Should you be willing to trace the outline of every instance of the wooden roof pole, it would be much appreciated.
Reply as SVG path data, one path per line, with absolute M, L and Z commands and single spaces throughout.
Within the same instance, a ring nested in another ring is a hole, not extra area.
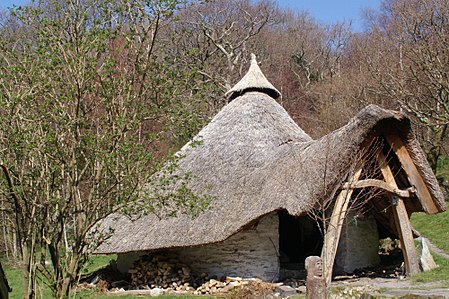
M 345 189 L 351 189 L 349 188 L 355 189 L 360 188 L 375 187 L 386 191 L 401 197 L 406 198 L 413 197 L 416 192 L 415 188 L 413 187 L 408 188 L 404 190 L 397 189 L 395 186 L 392 186 L 388 184 L 384 181 L 376 179 L 363 179 L 365 180 L 360 180 L 353 183 L 354 184 L 345 183 L 342 188 Z
M 321 256 L 323 261 L 323 273 L 326 281 L 326 285 L 330 284 L 332 277 L 334 262 L 340 238 L 342 226 L 347 213 L 350 200 L 354 189 L 342 189 L 336 200 L 328 226 L 324 239 L 323 247 Z M 350 184 L 356 182 L 360 177 L 362 170 L 361 164 L 347 182 Z
M 411 158 L 409 153 L 405 145 L 402 141 L 399 136 L 395 135 L 385 135 L 386 139 L 398 158 L 400 162 L 402 167 L 407 175 L 410 184 L 416 188 L 416 194 L 420 201 L 424 209 L 428 213 L 433 214 L 438 212 L 438 209 L 435 204 L 430 193 L 426 184 L 421 175 L 417 169 L 415 164 Z
M 399 236 L 404 257 L 406 270 L 407 274 L 414 274 L 420 272 L 416 249 L 414 243 L 412 228 L 404 202 L 401 197 L 391 194 L 388 195 L 392 203 L 392 207 L 396 228 Z M 378 162 L 385 180 L 388 184 L 398 188 L 393 174 L 383 153 L 381 151 L 378 155 Z

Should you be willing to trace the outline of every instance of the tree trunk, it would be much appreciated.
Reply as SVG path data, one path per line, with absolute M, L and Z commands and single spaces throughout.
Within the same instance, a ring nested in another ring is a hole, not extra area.
M 28 287 L 29 274 L 28 269 L 28 256 L 26 248 L 22 243 L 22 264 L 21 268 L 22 284 L 22 298 L 24 299 L 28 299 L 29 292 Z
M 77 274 L 77 269 L 80 256 L 77 252 L 73 252 L 68 266 L 67 271 L 61 285 L 61 288 L 58 292 L 58 298 L 61 299 L 68 297 L 71 289 L 72 284 L 75 282 Z

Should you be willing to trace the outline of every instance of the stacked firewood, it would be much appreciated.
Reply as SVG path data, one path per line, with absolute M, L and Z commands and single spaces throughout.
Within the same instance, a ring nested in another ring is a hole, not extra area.
M 237 277 L 227 277 L 220 280 L 210 279 L 207 273 L 202 273 L 199 275 L 192 275 L 190 267 L 185 264 L 180 262 L 176 259 L 159 255 L 154 256 L 143 256 L 133 264 L 129 271 L 132 286 L 138 288 L 142 287 L 151 289 L 158 288 L 176 291 L 186 291 L 195 294 L 209 294 L 224 293 L 235 287 L 247 284 L 249 282 Z
M 135 262 L 128 272 L 131 277 L 131 284 L 136 287 L 143 286 L 147 286 L 151 288 L 170 288 L 176 290 L 185 290 L 190 291 L 199 286 L 209 279 L 208 275 L 206 273 L 196 276 L 191 275 L 191 269 L 185 263 L 181 263 L 176 259 L 158 255 L 156 256 L 144 256 Z

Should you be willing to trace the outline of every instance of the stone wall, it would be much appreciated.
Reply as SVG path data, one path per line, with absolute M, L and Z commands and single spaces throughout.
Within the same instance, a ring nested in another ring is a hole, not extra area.
M 238 233 L 223 242 L 210 245 L 175 250 L 179 260 L 188 264 L 191 268 L 193 273 L 200 273 L 205 272 L 218 278 L 224 276 L 257 277 L 267 281 L 273 281 L 278 279 L 280 267 L 279 258 L 279 235 L 278 228 L 279 222 L 277 213 L 264 217 L 258 224 L 251 228 Z
M 334 272 L 337 273 L 352 273 L 355 269 L 359 269 L 379 264 L 380 260 L 378 253 L 379 247 L 379 237 L 375 218 L 371 215 L 363 217 L 356 217 L 355 214 L 350 212 L 347 217 L 342 227 L 342 231 L 340 240 L 335 261 Z
M 257 277 L 267 281 L 274 281 L 278 279 L 280 267 L 279 258 L 279 223 L 278 214 L 274 213 L 263 218 L 255 225 L 232 236 L 223 242 L 187 248 L 181 248 L 173 249 L 160 253 L 167 253 L 190 267 L 193 274 L 200 274 L 204 272 L 208 273 L 210 277 L 215 276 L 219 278 L 223 276 Z M 133 262 L 147 252 L 139 252 L 135 253 L 119 254 L 117 261 L 117 267 L 123 273 L 127 272 Z

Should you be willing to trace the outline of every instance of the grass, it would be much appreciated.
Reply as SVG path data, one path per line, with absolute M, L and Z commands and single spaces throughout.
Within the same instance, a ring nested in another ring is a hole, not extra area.
M 449 253 L 449 211 L 447 211 L 434 215 L 428 215 L 424 213 L 412 213 L 411 220 L 413 227 L 438 247 L 448 253 Z M 433 253 L 434 260 L 440 266 L 432 271 L 423 272 L 413 275 L 411 279 L 413 283 L 418 283 L 440 281 L 445 281 L 449 288 L 449 260 L 442 257 L 437 254 Z M 447 183 L 449 180 L 449 156 L 439 159 L 437 167 L 436 175 L 441 178 Z
M 10 263 L 4 258 L 0 257 L 0 260 L 7 277 L 9 285 L 13 290 L 9 295 L 10 299 L 22 299 L 22 293 L 21 270 Z M 95 292 L 95 290 L 81 290 L 76 293 L 75 299 L 87 299 L 91 298 L 96 299 L 111 299 L 115 298 L 122 299 L 138 299 L 143 298 L 146 296 L 128 295 L 117 295 L 113 296 Z M 90 273 L 107 265 L 111 259 L 116 259 L 116 255 L 97 255 L 91 257 L 85 268 L 83 269 L 82 273 Z M 50 290 L 43 282 L 38 282 L 38 298 L 53 298 Z M 187 295 L 180 296 L 166 295 L 157 297 L 163 299 L 175 299 L 182 298 L 187 299 L 210 298 L 214 298 L 218 299 L 220 297 L 210 297 Z
M 116 260 L 118 255 L 114 254 L 112 255 L 94 255 L 89 259 L 84 268 L 81 272 L 84 274 L 91 273 L 107 265 L 108 265 L 111 260 Z
M 2 265 L 6 275 L 9 284 L 12 289 L 12 291 L 9 298 L 13 299 L 17 299 L 22 298 L 21 283 L 21 270 L 19 269 L 12 268 L 12 265 L 8 264 L 9 263 L 4 264 L 2 260 Z
M 14 264 L 8 262 L 4 257 L 0 257 L 1 262 L 10 286 L 12 288 L 12 292 L 8 295 L 10 299 L 22 299 L 22 284 L 21 269 L 16 267 Z M 86 265 L 85 269 L 83 269 L 82 273 L 89 273 L 98 269 L 108 264 L 110 260 L 116 258 L 116 256 L 110 256 L 102 255 L 100 256 L 93 256 Z M 41 281 L 39 279 L 37 288 L 38 298 L 51 298 L 52 296 L 50 288 Z M 76 298 L 97 298 L 92 291 L 83 291 L 77 294 Z
M 414 228 L 427 238 L 431 240 L 434 244 L 448 253 L 449 253 L 449 211 L 445 211 L 445 212 L 434 215 L 428 215 L 424 213 L 414 213 L 411 218 L 412 223 Z
M 429 215 L 422 213 L 413 214 L 411 218 L 414 228 L 418 230 L 421 234 L 430 240 L 437 246 L 449 254 L 449 212 L 447 211 L 436 215 Z M 431 271 L 418 273 L 412 276 L 412 282 L 417 283 L 436 281 L 442 281 L 446 280 L 449 288 L 449 260 L 433 252 L 433 256 L 435 261 L 439 267 Z
M 411 278 L 412 283 L 424 283 L 440 281 L 444 281 L 444 287 L 449 287 L 449 260 L 442 257 L 434 253 L 433 254 L 434 259 L 438 266 L 439 267 L 435 269 L 427 272 L 422 272 L 412 275 Z

